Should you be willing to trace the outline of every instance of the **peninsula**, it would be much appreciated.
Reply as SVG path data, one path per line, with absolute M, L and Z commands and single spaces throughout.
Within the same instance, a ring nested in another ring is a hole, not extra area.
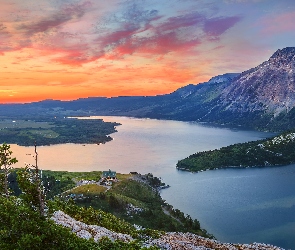
M 257 167 L 274 166 L 291 164 L 295 162 L 295 154 L 294 150 L 295 144 L 295 131 L 288 131 L 272 138 L 256 141 L 236 144 L 218 149 L 196 153 L 182 160 L 178 161 L 176 168 L 180 170 L 185 170 L 195 172 L 201 171 L 209 169 L 232 167 L 251 167 L 255 166 Z
M 161 249 L 247 249 L 283 250 L 281 248 L 267 244 L 259 243 L 243 244 L 223 243 L 214 239 L 214 237 L 201 228 L 199 222 L 163 201 L 160 195 L 159 190 L 166 185 L 151 174 L 142 175 L 137 173 L 127 174 L 118 174 L 114 172 L 111 183 L 107 187 L 101 171 L 89 172 L 43 171 L 42 178 L 48 211 L 45 218 L 41 218 L 37 211 L 31 208 L 30 197 L 26 194 L 21 192 L 17 184 L 17 175 L 22 173 L 13 171 L 10 176 L 9 183 L 14 194 L 9 197 L 0 196 L 0 218 L 7 222 L 0 225 L 1 232 L 0 237 L 0 247 L 9 247 L 25 246 L 30 249 L 37 245 L 41 245 L 47 249 L 99 249 L 103 250 L 112 249 L 148 249 L 152 250 Z M 26 216 L 20 224 L 19 218 L 23 217 L 25 211 Z M 13 237 L 5 237 L 8 232 Z M 21 199 L 15 198 L 20 195 Z
M 105 143 L 113 139 L 108 135 L 117 132 L 116 127 L 120 125 L 119 123 L 109 122 L 105 122 L 101 119 L 81 119 L 65 117 L 50 117 L 48 115 L 38 119 L 31 117 L 31 119 L 19 119 L 15 120 L 10 117 L 5 117 L 0 120 L 0 142 L 5 142 L 11 144 L 17 144 L 21 146 L 33 146 L 35 142 L 39 145 L 48 145 L 66 143 L 76 143 L 85 144 L 89 143 L 96 144 Z

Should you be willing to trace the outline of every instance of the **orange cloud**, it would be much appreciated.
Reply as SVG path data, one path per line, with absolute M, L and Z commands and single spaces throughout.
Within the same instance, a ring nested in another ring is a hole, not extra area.
M 39 100 L 51 98 L 56 99 L 75 99 L 89 96 L 152 95 L 168 93 L 186 84 L 202 82 L 219 73 L 231 72 L 241 68 L 246 69 L 248 64 L 259 61 L 261 57 L 255 44 L 256 40 L 252 39 L 250 30 L 234 33 L 232 28 L 243 23 L 244 27 L 253 20 L 241 9 L 233 9 L 237 4 L 225 4 L 224 1 L 211 0 L 206 4 L 202 1 L 188 0 L 184 1 L 174 0 L 168 1 L 146 0 L 141 1 L 131 0 L 126 1 L 120 0 L 96 1 L 78 0 L 72 1 L 66 0 L 36 1 L 32 0 L 18 1 L 2 0 L 0 14 L 0 102 Z M 276 17 L 272 23 L 269 18 L 262 24 L 271 36 L 273 32 L 294 31 L 292 24 L 295 12 L 289 12 Z M 250 5 L 255 1 L 246 1 Z M 249 55 L 254 51 L 254 57 Z

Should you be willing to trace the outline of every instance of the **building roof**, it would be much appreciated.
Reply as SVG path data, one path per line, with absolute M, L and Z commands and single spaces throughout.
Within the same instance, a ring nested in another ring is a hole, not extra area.
M 103 171 L 102 176 L 103 177 L 116 177 L 116 171 L 111 171 L 109 168 L 109 171 Z

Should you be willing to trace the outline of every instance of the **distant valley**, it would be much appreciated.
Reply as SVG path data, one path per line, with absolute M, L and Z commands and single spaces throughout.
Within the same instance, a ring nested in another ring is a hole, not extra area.
M 204 122 L 218 125 L 235 126 L 261 130 L 276 131 L 283 131 L 285 130 L 295 128 L 295 48 L 291 47 L 276 51 L 270 59 L 257 66 L 242 73 L 229 73 L 214 77 L 207 82 L 183 87 L 169 94 L 156 96 L 132 96 L 108 98 L 102 97 L 85 98 L 72 101 L 62 101 L 48 100 L 27 104 L 9 104 L 1 105 L 0 117 L 33 117 L 37 119 L 44 116 L 93 115 L 111 115 L 130 116 L 144 118 L 169 119 L 175 120 Z
M 21 145 L 32 145 L 36 140 L 43 144 L 67 143 L 65 142 L 84 143 L 91 142 L 98 143 L 105 142 L 111 139 L 108 134 L 115 132 L 114 124 L 99 124 L 110 127 L 102 132 L 95 129 L 89 134 L 89 127 L 94 128 L 93 125 L 87 125 L 84 132 L 80 132 L 81 138 L 76 137 L 78 131 L 72 133 L 71 140 L 63 135 L 65 131 L 69 132 L 71 128 L 83 128 L 83 123 L 92 121 L 66 121 L 63 117 L 72 116 L 110 115 L 117 116 L 125 116 L 186 121 L 193 121 L 216 125 L 229 126 L 259 130 L 281 132 L 295 129 L 295 48 L 291 47 L 276 51 L 269 60 L 257 66 L 242 73 L 228 73 L 211 78 L 208 82 L 185 86 L 169 94 L 157 96 L 132 96 L 108 98 L 100 97 L 87 98 L 70 101 L 44 100 L 44 101 L 26 104 L 6 104 L 0 105 L 0 119 L 19 119 L 51 123 L 50 127 L 44 128 L 28 128 L 19 132 L 18 128 L 2 129 L 0 135 L 0 139 L 9 143 L 17 143 Z M 191 156 L 179 162 L 178 168 L 196 171 L 210 168 L 232 166 L 258 166 L 287 164 L 295 162 L 295 155 L 285 153 L 294 148 L 294 140 L 284 142 L 284 148 L 276 147 L 269 150 L 262 149 L 257 143 L 251 144 L 234 145 L 212 152 L 202 152 Z M 88 133 L 92 139 L 86 139 Z M 250 150 L 254 155 L 250 157 Z M 65 126 L 69 126 L 67 130 Z

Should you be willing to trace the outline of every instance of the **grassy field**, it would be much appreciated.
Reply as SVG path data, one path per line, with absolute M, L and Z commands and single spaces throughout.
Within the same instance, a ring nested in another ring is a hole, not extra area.
M 39 122 L 28 120 L 17 120 L 3 119 L 1 120 L 0 121 L 0 129 L 9 128 L 36 128 L 49 129 L 55 126 L 53 125 L 48 122 Z
M 84 185 L 78 186 L 74 188 L 69 192 L 73 194 L 77 194 L 94 195 L 92 196 L 99 195 L 101 193 L 106 191 L 107 189 L 106 187 L 97 185 L 98 184 L 88 184 Z
M 63 180 L 68 180 L 70 179 L 75 181 L 88 180 L 92 180 L 96 181 L 100 180 L 102 173 L 102 171 L 81 172 L 77 172 L 59 171 L 43 170 L 43 175 L 54 176 L 56 180 L 57 179 L 62 181 Z M 128 179 L 133 175 L 129 174 L 123 174 L 117 173 L 116 175 L 118 180 L 121 181 Z
M 61 181 L 68 180 L 78 181 L 83 180 L 93 180 L 98 181 L 101 177 L 102 172 L 101 171 L 83 172 L 77 172 L 59 171 L 43 170 L 43 175 L 52 176 L 56 177 L 54 178 Z
M 35 134 L 36 135 L 46 138 L 56 138 L 60 135 L 59 134 L 52 130 L 48 129 L 44 129 L 40 130 L 40 129 L 37 130 L 31 129 L 28 130 L 20 131 L 19 136 L 32 137 L 33 139 Z
M 123 174 L 117 173 L 116 176 L 118 180 L 123 181 L 123 180 L 130 179 L 132 176 L 132 174 Z

